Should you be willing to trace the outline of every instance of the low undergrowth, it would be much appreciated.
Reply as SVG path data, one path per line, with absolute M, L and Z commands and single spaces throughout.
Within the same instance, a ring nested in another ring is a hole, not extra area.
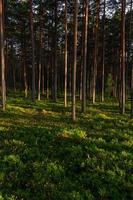
M 99 103 L 92 105 L 88 103 L 88 109 L 86 115 L 81 114 L 79 105 L 77 106 L 78 112 L 78 117 L 74 125 L 71 121 L 70 112 L 71 110 L 70 105 L 65 109 L 61 100 L 55 104 L 44 101 L 33 103 L 29 100 L 25 100 L 20 97 L 15 98 L 11 97 L 8 99 L 7 111 L 0 110 L 0 200 L 76 200 L 133 200 L 133 122 L 128 115 L 119 116 L 117 104 L 111 102 Z

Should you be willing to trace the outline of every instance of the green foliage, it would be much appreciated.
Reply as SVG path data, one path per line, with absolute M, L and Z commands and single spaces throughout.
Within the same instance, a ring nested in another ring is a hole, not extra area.
M 77 122 L 72 125 L 70 117 L 70 107 L 64 110 L 62 101 L 55 104 L 42 101 L 33 103 L 29 100 L 24 100 L 18 96 L 16 99 L 10 97 L 8 103 L 6 112 L 0 111 L 0 196 L 0 200 L 25 200 L 29 199 L 38 200 L 42 200 L 46 199 L 53 200 L 99 200 L 103 199 L 110 200 L 126 200 L 133 199 L 133 195 L 132 191 L 133 185 L 133 178 L 132 174 L 133 164 L 133 121 L 126 116 L 119 115 L 117 111 L 117 104 L 108 103 L 102 104 L 88 105 L 87 115 L 79 114 Z

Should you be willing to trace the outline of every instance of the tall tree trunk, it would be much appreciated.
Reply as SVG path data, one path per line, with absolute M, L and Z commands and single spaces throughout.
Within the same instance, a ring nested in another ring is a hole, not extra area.
M 67 78 L 68 68 L 67 64 L 68 62 L 67 61 L 68 57 L 67 48 L 68 44 L 66 43 L 68 43 L 67 34 L 67 0 L 65 0 L 65 77 L 64 92 L 64 104 L 66 108 L 67 106 Z
M 43 36 L 42 29 L 42 19 L 43 11 L 42 4 L 42 0 L 40 2 L 40 48 L 39 63 L 39 67 L 38 74 L 39 72 L 38 77 L 38 100 L 40 100 L 41 96 L 41 78 L 42 64 L 42 47 L 43 49 L 42 44 L 42 40 Z
M 131 64 L 131 117 L 133 120 L 133 61 Z M 131 0 L 131 5 L 130 10 L 131 14 L 130 23 L 130 32 L 129 37 L 130 35 L 129 41 L 130 39 L 130 44 L 131 46 L 131 41 L 132 29 L 133 25 L 132 24 L 133 16 L 132 11 L 133 13 L 132 8 L 133 4 L 133 0 Z
M 32 6 L 33 4 L 33 0 L 29 0 L 30 12 L 30 25 L 31 39 L 32 53 L 32 100 L 35 101 L 36 90 L 35 87 L 35 50 L 34 39 L 34 35 L 33 20 L 33 10 Z
M 121 42 L 120 57 L 120 84 L 121 82 L 120 87 L 120 113 L 123 114 L 125 113 L 125 9 L 126 1 L 124 0 L 122 0 L 121 16 Z
M 98 57 L 98 36 L 99 22 L 99 18 L 100 4 L 100 0 L 97 0 L 96 3 L 96 17 L 94 31 L 94 58 L 93 71 L 92 86 L 92 93 L 93 103 L 95 103 L 96 97 L 96 87 L 97 77 L 97 73 Z
M 104 100 L 104 95 L 105 81 L 105 19 L 106 15 L 105 11 L 106 5 L 106 0 L 104 0 L 104 9 L 103 13 L 104 11 L 103 16 L 103 20 L 102 35 L 102 41 L 103 39 L 102 44 L 102 92 L 101 97 L 102 103 Z
M 57 0 L 54 1 L 55 6 L 54 13 L 54 36 L 53 34 L 54 40 L 54 59 L 53 74 L 53 80 L 54 78 L 53 85 L 54 83 L 53 88 L 53 92 L 52 90 L 53 96 L 52 94 L 53 98 L 53 101 L 56 102 L 57 100 Z
M 72 120 L 75 121 L 76 119 L 76 76 L 77 60 L 77 34 L 78 18 L 78 0 L 74 0 L 74 19 L 73 23 L 74 27 L 74 49 L 73 64 L 73 75 L 72 90 Z
M 6 93 L 5 78 L 5 64 L 4 49 L 4 31 L 3 16 L 4 9 L 2 8 L 4 8 L 3 4 L 3 0 L 0 0 L 0 42 L 1 52 L 0 50 L 1 54 L 1 60 L 0 58 L 1 62 L 1 74 L 2 90 L 2 106 L 3 110 L 5 110 L 6 104 Z
M 82 76 L 83 74 L 82 81 L 82 88 L 83 86 L 82 91 L 82 112 L 86 112 L 86 77 L 87 79 L 86 75 L 87 61 L 87 45 L 88 29 L 88 0 L 84 0 L 84 23 L 83 21 L 84 25 L 84 38 L 83 42 L 84 40 L 83 47 L 83 71 Z

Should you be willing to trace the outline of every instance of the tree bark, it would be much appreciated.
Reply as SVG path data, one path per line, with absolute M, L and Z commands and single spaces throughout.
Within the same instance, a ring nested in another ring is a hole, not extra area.
M 131 117 L 133 120 L 133 62 L 131 62 Z M 129 36 L 130 34 L 130 40 L 129 38 L 130 42 L 130 46 L 131 45 L 131 41 L 132 29 L 133 25 L 132 24 L 133 16 L 132 12 L 133 0 L 131 0 L 131 5 L 130 10 L 131 14 L 130 23 L 130 31 Z
M 4 9 L 2 8 L 4 8 L 3 4 L 3 0 L 0 0 L 0 42 L 1 52 L 0 50 L 1 54 L 1 75 L 2 89 L 1 87 L 2 93 L 2 106 L 3 110 L 5 110 L 6 104 L 6 93 L 5 78 L 5 63 L 4 48 L 4 31 L 3 16 Z
M 29 0 L 30 12 L 30 27 L 31 39 L 32 53 L 32 100 L 35 101 L 36 90 L 35 85 L 35 52 L 34 37 L 34 32 L 33 28 L 34 30 L 33 23 L 33 10 L 32 6 L 33 4 L 33 0 Z
M 68 66 L 67 65 L 68 61 L 67 63 L 68 56 L 67 49 L 68 45 L 67 42 L 68 44 L 67 40 L 68 42 L 67 35 L 67 30 L 68 32 L 67 28 L 68 30 L 67 25 L 67 0 L 65 0 L 65 77 L 64 92 L 64 106 L 67 107 L 67 80 Z
M 102 36 L 103 41 L 102 42 L 102 90 L 101 101 L 104 102 L 104 95 L 105 81 L 105 19 L 106 15 L 105 11 L 106 5 L 106 0 L 104 0 L 104 6 L 103 21 Z
M 100 0 L 97 0 L 96 3 L 96 17 L 94 31 L 94 58 L 93 71 L 92 86 L 92 93 L 93 103 L 95 103 L 96 99 L 96 89 L 97 73 L 98 57 L 98 36 L 99 22 L 99 18 L 100 4 Z
M 38 74 L 39 72 L 38 77 L 38 100 L 42 99 L 41 98 L 41 76 L 42 72 L 41 74 L 42 70 L 42 47 L 43 49 L 42 44 L 42 40 L 43 36 L 42 29 L 42 19 L 43 11 L 42 4 L 42 0 L 40 2 L 40 48 L 39 63 L 39 67 Z
M 77 60 L 77 34 L 78 18 L 78 0 L 74 0 L 74 19 L 73 23 L 74 27 L 74 49 L 73 64 L 73 76 L 72 91 L 72 120 L 75 121 L 76 119 L 76 76 Z
M 83 21 L 84 25 L 84 36 L 83 51 L 83 71 L 82 76 L 83 74 L 82 81 L 82 88 L 83 86 L 82 91 L 82 112 L 85 113 L 86 111 L 86 82 L 87 78 L 86 76 L 87 60 L 87 45 L 88 29 L 88 0 L 84 0 L 84 23 Z
M 53 74 L 53 80 L 54 78 L 53 82 L 54 86 L 53 84 L 53 89 L 52 94 L 53 92 L 52 98 L 53 96 L 53 101 L 56 102 L 57 100 L 57 0 L 55 0 L 54 3 L 55 4 L 54 7 L 55 5 L 54 9 L 55 7 L 54 12 L 54 36 L 53 34 L 54 41 L 53 39 L 54 43 L 54 59 Z
M 120 83 L 121 81 L 120 88 L 120 113 L 123 114 L 125 113 L 125 9 L 126 1 L 124 0 L 122 0 L 121 16 L 121 42 L 120 57 Z

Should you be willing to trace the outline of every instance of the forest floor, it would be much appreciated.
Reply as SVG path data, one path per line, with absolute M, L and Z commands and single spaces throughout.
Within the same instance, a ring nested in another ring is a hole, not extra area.
M 18 96 L 16 98 L 8 97 L 7 111 L 3 112 L 0 108 L 0 200 L 76 200 L 129 200 L 133 199 L 133 124 L 133 120 L 129 119 L 129 114 L 122 116 L 118 112 L 118 105 L 109 101 L 105 103 L 97 103 L 94 105 L 88 103 L 88 109 L 86 115 L 80 114 L 80 105 L 77 106 L 78 112 L 78 117 L 74 125 L 71 121 L 70 106 L 64 109 L 63 101 L 60 101 L 55 104 L 47 101 L 42 101 L 33 103 Z M 129 111 L 127 106 L 127 111 Z

